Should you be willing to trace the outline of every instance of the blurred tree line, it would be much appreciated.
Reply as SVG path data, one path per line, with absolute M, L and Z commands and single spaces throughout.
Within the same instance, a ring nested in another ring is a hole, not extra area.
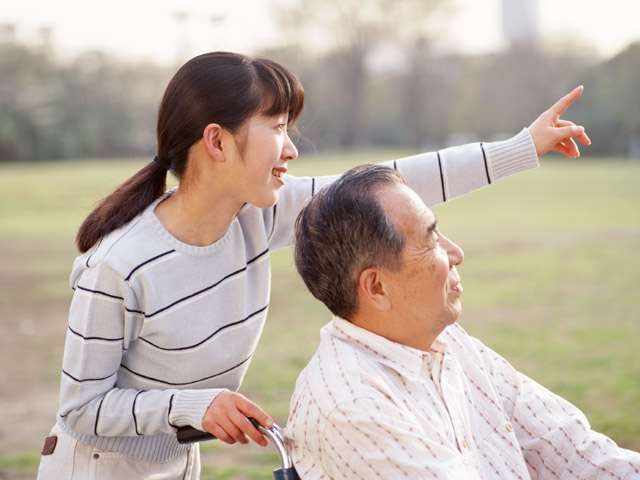
M 437 148 L 473 141 L 506 138 L 526 126 L 561 96 L 582 83 L 586 93 L 568 112 L 567 118 L 585 126 L 594 145 L 581 150 L 588 155 L 640 155 L 640 43 L 633 44 L 613 58 L 603 62 L 569 38 L 551 48 L 537 41 L 512 44 L 507 52 L 470 56 L 435 54 L 437 34 L 447 28 L 447 11 L 454 7 L 449 0 L 306 0 L 286 3 L 280 13 L 279 25 L 291 34 L 293 48 L 267 53 L 291 67 L 302 80 L 308 99 L 301 121 L 305 136 L 318 148 L 341 148 L 360 145 L 400 145 L 418 148 Z M 332 47 L 319 56 L 309 54 L 316 38 L 332 38 Z
M 102 52 L 88 52 L 68 62 L 55 61 L 55 54 L 49 49 L 10 42 L 0 43 L 0 161 L 16 161 L 48 159 L 101 157 L 106 158 L 147 154 L 154 150 L 156 113 L 161 94 L 172 72 L 151 63 L 132 64 L 123 62 Z
M 437 148 L 469 141 L 488 140 L 510 136 L 531 123 L 541 112 L 578 85 L 585 85 L 585 95 L 566 113 L 566 118 L 586 127 L 594 145 L 581 151 L 586 155 L 640 155 L 640 43 L 633 44 L 614 58 L 597 63 L 592 60 L 565 54 L 550 55 L 527 50 L 514 50 L 498 54 L 475 56 L 434 56 L 418 42 L 407 54 L 410 60 L 406 69 L 366 74 L 359 88 L 364 101 L 360 106 L 345 87 L 350 75 L 344 68 L 344 53 L 336 52 L 314 61 L 292 62 L 307 91 L 308 105 L 301 120 L 304 135 L 318 148 L 338 148 L 356 145 L 401 145 L 419 148 Z M 274 51 L 270 56 L 279 58 Z
M 307 0 L 303 10 L 288 9 L 285 21 L 299 31 L 313 26 L 333 33 L 336 40 L 329 49 L 312 54 L 303 41 L 282 49 L 254 52 L 281 61 L 300 77 L 308 97 L 299 126 L 303 137 L 298 142 L 300 149 L 326 150 L 368 145 L 399 145 L 418 148 L 437 148 L 468 141 L 489 140 L 517 133 L 555 100 L 576 86 L 584 83 L 586 92 L 567 117 L 586 126 L 593 143 L 583 154 L 640 155 L 640 43 L 633 44 L 613 58 L 603 61 L 571 53 L 544 53 L 535 48 L 519 47 L 505 52 L 472 56 L 436 55 L 422 25 L 416 18 L 427 18 L 441 0 L 393 3 L 389 0 L 369 1 L 370 8 L 363 12 L 359 0 L 331 0 L 337 8 L 325 8 L 322 0 Z M 33 47 L 10 40 L 0 42 L 0 161 L 30 161 L 44 159 L 152 156 L 155 151 L 155 124 L 158 105 L 166 85 L 178 66 L 166 67 L 147 62 L 130 63 L 101 52 L 88 52 L 70 61 L 58 61 L 52 47 Z M 398 24 L 405 26 L 398 36 Z

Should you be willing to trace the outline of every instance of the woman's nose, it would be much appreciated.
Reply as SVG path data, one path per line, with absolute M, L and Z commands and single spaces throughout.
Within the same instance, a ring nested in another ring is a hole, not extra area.
M 298 157 L 298 151 L 295 145 L 287 133 L 285 144 L 283 146 L 283 150 L 282 155 L 283 159 L 287 161 L 294 160 Z

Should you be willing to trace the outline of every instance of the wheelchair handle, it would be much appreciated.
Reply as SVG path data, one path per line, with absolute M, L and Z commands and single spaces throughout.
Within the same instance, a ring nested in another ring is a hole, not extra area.
M 293 465 L 291 458 L 288 452 L 283 431 L 278 425 L 274 424 L 272 429 L 265 427 L 252 417 L 248 417 L 252 424 L 268 438 L 275 445 L 280 457 L 282 469 L 285 471 L 292 469 Z M 209 440 L 216 439 L 216 437 L 210 433 L 199 430 L 191 426 L 178 427 L 177 435 L 177 439 L 180 444 L 189 444 Z M 292 480 L 298 477 L 280 477 L 284 479 L 290 478 Z

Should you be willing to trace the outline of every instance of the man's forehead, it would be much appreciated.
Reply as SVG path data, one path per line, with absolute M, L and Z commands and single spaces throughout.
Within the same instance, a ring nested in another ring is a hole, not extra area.
M 380 193 L 380 200 L 388 214 L 397 221 L 402 219 L 415 227 L 435 229 L 436 217 L 432 210 L 428 208 L 418 194 L 407 186 L 397 184 L 384 189 Z

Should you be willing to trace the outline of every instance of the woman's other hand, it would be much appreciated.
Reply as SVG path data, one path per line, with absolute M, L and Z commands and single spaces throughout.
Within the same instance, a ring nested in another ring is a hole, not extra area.
M 266 446 L 268 442 L 261 432 L 249 421 L 247 417 L 252 417 L 267 428 L 273 428 L 273 420 L 260 407 L 237 392 L 223 391 L 216 396 L 206 411 L 202 421 L 203 428 L 225 443 L 232 444 L 236 443 L 247 444 L 250 439 L 262 446 Z

